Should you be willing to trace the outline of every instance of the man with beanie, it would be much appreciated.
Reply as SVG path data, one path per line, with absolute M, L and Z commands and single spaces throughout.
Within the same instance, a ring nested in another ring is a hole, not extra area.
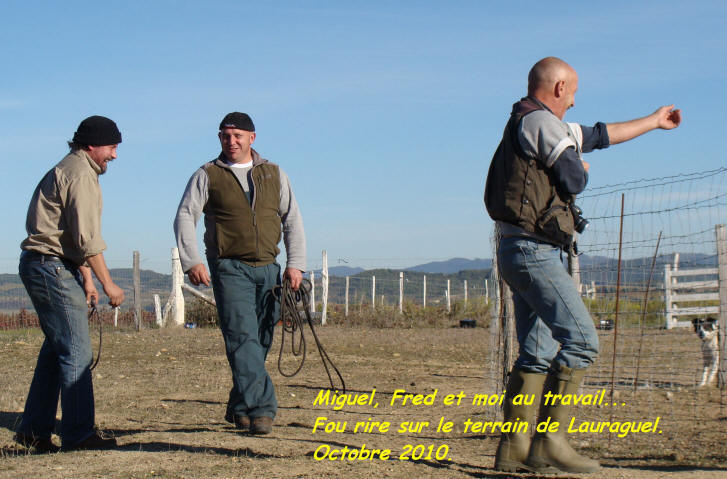
M 82 121 L 69 144 L 70 152 L 41 179 L 31 199 L 26 222 L 27 237 L 21 244 L 19 274 L 35 308 L 45 339 L 41 347 L 21 422 L 15 434 L 15 441 L 39 452 L 57 452 L 60 448 L 51 440 L 60 392 L 62 415 L 60 435 L 63 450 L 86 449 L 108 449 L 116 446 L 116 439 L 104 437 L 95 427 L 94 399 L 91 372 L 92 354 L 87 313 L 89 304 L 98 300 L 98 294 L 92 278 L 91 270 L 101 284 L 112 306 L 118 306 L 124 301 L 124 293 L 111 279 L 102 252 L 107 248 L 100 231 L 102 200 L 98 177 L 107 170 L 108 163 L 116 158 L 117 147 L 121 140 L 121 134 L 113 120 L 100 116 L 92 116 Z
M 264 159 L 251 147 L 256 137 L 255 128 L 251 118 L 246 113 L 234 112 L 226 115 L 220 124 L 218 136 L 222 150 L 218 157 L 199 168 L 190 179 L 178 208 L 174 226 L 183 269 L 193 284 L 212 284 L 228 361 L 231 368 L 233 384 L 229 394 L 225 419 L 240 429 L 256 434 L 270 434 L 277 407 L 274 387 L 264 365 L 273 337 L 273 328 L 278 319 L 278 306 L 271 289 L 280 284 L 280 267 L 276 260 L 281 233 L 286 247 L 287 266 L 283 275 L 296 291 L 300 285 L 305 264 L 305 241 L 302 218 L 287 175 L 279 166 Z M 206 254 L 211 276 L 206 269 L 198 252 L 195 225 L 204 212 Z
M 524 470 L 539 473 L 588 473 L 600 469 L 597 461 L 579 455 L 567 442 L 565 428 L 573 414 L 570 408 L 557 400 L 540 403 L 537 423 L 533 421 L 539 400 L 529 406 L 513 400 L 518 395 L 576 394 L 586 370 L 598 356 L 598 339 L 594 324 L 574 284 L 562 264 L 560 251 L 572 248 L 580 213 L 574 203 L 576 195 L 582 192 L 587 183 L 589 165 L 581 159 L 581 154 L 630 140 L 654 129 L 674 129 L 681 123 L 681 113 L 671 105 L 661 107 L 646 117 L 620 123 L 597 123 L 592 127 L 562 122 L 566 110 L 573 106 L 579 78 L 572 67 L 558 58 L 548 57 L 537 62 L 530 71 L 528 78 L 528 96 L 515 103 L 500 144 L 493 157 L 487 179 L 485 198 L 488 213 L 497 223 L 500 238 L 497 250 L 499 273 L 512 289 L 519 355 L 509 376 L 504 407 L 504 422 L 520 420 L 528 423 L 527 432 L 503 434 L 496 453 L 495 469 L 510 472 Z M 560 424 L 558 431 L 531 434 L 536 424 L 549 419 Z

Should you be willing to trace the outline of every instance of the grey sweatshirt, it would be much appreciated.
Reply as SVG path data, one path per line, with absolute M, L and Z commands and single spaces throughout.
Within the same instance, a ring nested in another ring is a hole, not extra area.
M 208 198 L 209 178 L 204 168 L 200 167 L 190 178 L 180 203 L 174 223 L 174 229 L 183 270 L 187 271 L 193 266 L 203 262 L 198 250 L 196 232 L 196 226 Z M 280 193 L 279 214 L 282 224 L 283 238 L 287 256 L 287 267 L 304 271 L 306 267 L 305 261 L 306 255 L 306 245 L 302 217 L 287 175 L 280 167 Z M 253 187 L 248 180 L 247 169 L 231 168 L 238 178 L 247 193 L 254 195 Z M 213 242 L 213 235 L 205 233 L 206 254 L 208 258 L 216 258 L 216 248 Z M 214 224 L 205 217 L 205 225 L 206 231 L 214 231 Z M 253 150 L 253 161 L 255 165 L 261 161 L 259 155 Z

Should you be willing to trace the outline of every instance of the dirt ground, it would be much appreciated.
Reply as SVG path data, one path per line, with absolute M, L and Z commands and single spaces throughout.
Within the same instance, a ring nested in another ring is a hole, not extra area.
M 333 405 L 313 405 L 316 397 L 329 383 L 309 334 L 306 365 L 297 377 L 285 378 L 278 371 L 279 330 L 267 364 L 277 390 L 280 405 L 272 435 L 257 437 L 241 434 L 224 421 L 225 402 L 231 382 L 220 333 L 215 328 L 146 330 L 139 333 L 104 331 L 102 361 L 94 373 L 97 424 L 117 437 L 120 447 L 110 452 L 90 451 L 40 455 L 30 454 L 12 442 L 12 432 L 20 417 L 42 335 L 36 330 L 0 332 L 0 477 L 153 478 L 300 477 L 406 477 L 514 477 L 492 470 L 497 433 L 464 431 L 464 421 L 494 420 L 500 416 L 498 406 L 472 406 L 474 394 L 495 394 L 497 372 L 493 366 L 490 331 L 480 328 L 373 329 L 327 326 L 318 328 L 320 339 L 345 377 L 347 392 L 363 394 L 376 390 L 372 403 L 334 409 Z M 652 420 L 659 415 L 661 434 L 639 433 L 620 438 L 606 434 L 572 434 L 571 442 L 582 452 L 601 461 L 603 469 L 589 478 L 727 478 L 727 420 L 717 388 L 701 391 L 651 389 L 633 392 L 624 386 L 616 395 L 618 406 L 582 407 L 577 410 L 578 420 Z M 328 449 L 360 449 L 364 443 L 367 449 L 391 449 L 389 460 L 316 460 Z M 389 404 L 396 390 L 433 397 L 433 405 Z M 596 368 L 581 392 L 596 394 L 606 382 Z M 337 422 L 341 432 L 312 431 L 318 417 Z M 390 430 L 361 431 L 369 421 L 391 422 Z M 296 361 L 287 351 L 281 366 L 288 372 L 295 367 Z M 453 423 L 451 432 L 437 432 L 440 418 Z M 463 396 L 460 405 L 443 403 L 448 394 Z M 397 428 L 407 420 L 403 434 Z M 96 344 L 98 330 L 91 333 Z

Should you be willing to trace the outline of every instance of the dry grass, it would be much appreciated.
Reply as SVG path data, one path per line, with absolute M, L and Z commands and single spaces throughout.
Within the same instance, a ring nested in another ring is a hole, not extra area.
M 4 379 L 0 394 L 0 477 L 66 477 L 165 478 L 252 477 L 499 477 L 491 468 L 498 435 L 463 433 L 461 423 L 466 419 L 498 418 L 497 407 L 445 406 L 440 402 L 445 394 L 491 393 L 496 389 L 489 330 L 431 327 L 377 329 L 335 326 L 318 327 L 320 338 L 345 377 L 349 392 L 370 392 L 374 387 L 381 407 L 349 406 L 340 411 L 313 404 L 314 397 L 328 383 L 309 336 L 309 359 L 299 376 L 284 379 L 276 370 L 278 335 L 267 365 L 277 389 L 280 407 L 273 435 L 256 438 L 239 433 L 222 420 L 230 379 L 220 333 L 216 328 L 144 330 L 139 333 L 105 331 L 102 361 L 94 373 L 97 423 L 117 436 L 121 448 L 110 452 L 79 452 L 32 456 L 12 445 L 12 430 L 19 419 L 42 335 L 36 330 L 0 332 L 0 374 Z M 602 478 L 727 477 L 725 418 L 717 388 L 697 392 L 686 385 L 671 387 L 656 385 L 651 389 L 634 391 L 624 385 L 618 388 L 619 401 L 628 404 L 614 413 L 616 418 L 650 418 L 662 413 L 662 435 L 633 435 L 623 439 L 601 435 L 576 435 L 573 441 L 584 453 L 601 458 L 604 470 L 588 477 Z M 391 448 L 393 460 L 365 462 L 314 461 L 312 453 L 323 443 L 337 446 Z M 448 460 L 398 461 L 404 444 L 449 445 Z M 436 406 L 391 407 L 388 403 L 396 388 L 426 395 L 438 390 Z M 390 432 L 373 434 L 351 433 L 352 423 L 370 419 L 393 422 Z M 348 432 L 328 434 L 310 432 L 318 416 L 350 423 Z M 397 434 L 394 427 L 403 421 L 429 421 L 430 427 L 417 434 Z M 596 367 L 583 392 L 598 391 L 608 374 Z M 664 335 L 659 341 L 669 341 L 669 347 L 687 348 L 687 332 Z M 612 409 L 580 408 L 578 417 L 609 419 Z M 452 433 L 436 433 L 438 418 L 445 417 L 456 425 Z M 658 358 L 643 365 L 650 378 L 656 378 Z M 287 371 L 293 367 L 295 359 L 286 357 L 282 363 Z M 664 371 L 665 382 L 674 372 Z M 611 361 L 603 357 L 604 368 Z M 603 341 L 604 352 L 610 345 Z

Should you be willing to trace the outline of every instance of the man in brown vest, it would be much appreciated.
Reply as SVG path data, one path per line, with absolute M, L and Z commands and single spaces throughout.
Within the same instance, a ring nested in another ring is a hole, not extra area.
M 278 319 L 278 306 L 271 289 L 280 284 L 280 267 L 276 260 L 279 251 L 278 244 L 282 236 L 286 246 L 287 266 L 283 275 L 296 291 L 300 285 L 305 264 L 305 241 L 302 218 L 287 175 L 279 166 L 265 160 L 252 148 L 256 135 L 253 121 L 246 113 L 234 112 L 225 116 L 220 124 L 218 135 L 222 149 L 220 155 L 197 170 L 190 180 L 180 203 L 174 225 L 183 269 L 193 284 L 212 284 L 227 355 L 232 372 L 233 386 L 230 392 L 225 419 L 240 428 L 255 434 L 270 434 L 277 407 L 274 387 L 264 365 L 272 340 L 273 328 Z M 207 270 L 198 252 L 196 236 L 196 223 L 204 213 L 206 255 L 211 274 Z
M 574 105 L 579 76 L 570 65 L 555 57 L 541 59 L 532 68 L 528 77 L 528 96 L 515 103 L 501 142 L 493 157 L 488 175 L 485 196 L 488 213 L 496 221 L 500 234 L 497 256 L 499 271 L 512 290 L 519 349 L 519 354 L 509 378 L 504 409 L 505 421 L 512 422 L 519 420 L 530 423 L 527 432 L 503 434 L 495 457 L 495 469 L 503 471 L 527 470 L 542 473 L 572 472 L 584 473 L 598 471 L 598 462 L 578 454 L 567 442 L 564 428 L 571 416 L 570 408 L 560 403 L 541 403 L 537 422 L 552 421 L 560 423 L 560 430 L 530 435 L 534 427 L 533 418 L 539 401 L 526 406 L 513 400 L 517 395 L 540 397 L 542 392 L 563 395 L 576 393 L 586 371 L 598 355 L 598 338 L 594 323 L 561 261 L 561 249 L 571 248 L 574 233 L 581 225 L 573 200 L 585 188 L 588 178 L 588 164 L 582 160 L 581 154 L 629 140 L 655 129 L 674 129 L 681 123 L 681 113 L 671 105 L 662 107 L 646 117 L 620 123 L 597 123 L 592 127 L 562 121 L 566 111 Z

